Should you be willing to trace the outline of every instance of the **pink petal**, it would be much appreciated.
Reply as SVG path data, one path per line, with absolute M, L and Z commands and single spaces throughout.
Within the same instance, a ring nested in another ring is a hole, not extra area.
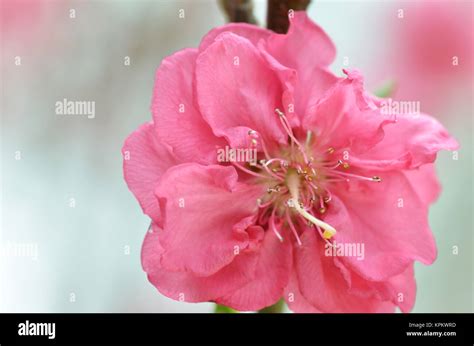
M 122 149 L 122 154 L 124 158 L 123 164 L 124 176 L 128 186 L 139 202 L 145 214 L 149 215 L 155 222 L 161 222 L 161 216 L 157 199 L 154 194 L 154 190 L 158 180 L 163 173 L 170 167 L 178 163 L 177 159 L 173 156 L 169 148 L 159 141 L 152 122 L 149 122 L 142 125 L 127 138 Z
M 194 73 L 197 54 L 197 49 L 184 49 L 164 59 L 157 70 L 151 110 L 159 138 L 172 147 L 174 154 L 184 162 L 215 163 L 217 159 L 216 146 L 222 146 L 226 142 L 214 136 L 209 126 L 202 118 L 193 96 Z
M 415 281 L 413 264 L 409 265 L 407 269 L 402 273 L 389 278 L 385 281 L 370 281 L 366 280 L 360 276 L 346 268 L 338 259 L 335 259 L 334 263 L 341 271 L 347 282 L 350 287 L 350 292 L 357 295 L 370 298 L 372 297 L 384 301 L 389 301 L 400 308 L 402 312 L 410 312 L 414 306 L 416 295 L 416 281 Z
M 241 288 L 229 294 L 218 299 L 217 302 L 240 311 L 249 310 L 255 311 L 271 305 L 275 303 L 281 298 L 290 276 L 292 262 L 291 245 L 290 241 L 286 240 L 281 242 L 273 232 L 267 231 L 262 245 L 259 251 L 259 257 L 254 277 L 251 281 Z
M 454 150 L 458 148 L 457 143 L 437 120 L 424 114 L 411 116 L 409 115 L 397 115 L 397 122 L 384 127 L 385 135 L 383 140 L 370 150 L 360 155 L 355 155 L 351 156 L 351 164 L 354 166 L 364 167 L 366 169 L 383 170 L 400 169 L 412 169 L 424 164 L 434 162 L 438 151 L 443 149 L 448 150 Z
M 390 302 L 385 302 L 371 298 L 366 298 L 356 295 L 350 293 L 348 285 L 340 271 L 335 265 L 332 257 L 325 256 L 325 250 L 324 243 L 316 234 L 315 229 L 307 229 L 302 235 L 302 241 L 303 245 L 295 248 L 295 266 L 299 285 L 301 292 L 308 302 L 318 310 L 325 312 L 382 312 L 393 311 L 394 307 Z
M 202 276 L 209 276 L 230 263 L 234 258 L 236 249 L 241 251 L 249 246 L 249 235 L 246 230 L 252 223 L 250 216 L 256 214 L 257 204 L 256 200 L 263 194 L 262 186 L 254 185 L 247 185 L 237 182 L 238 176 L 233 166 L 220 166 L 216 165 L 204 166 L 192 163 L 175 166 L 171 168 L 163 175 L 158 184 L 155 192 L 160 202 L 161 209 L 164 215 L 163 235 L 161 241 L 164 251 L 162 261 L 163 266 L 170 270 L 189 271 Z
M 438 180 L 434 164 L 426 164 L 415 169 L 409 170 L 404 170 L 403 173 L 416 191 L 417 194 L 421 201 L 427 205 L 428 205 L 436 201 L 441 191 L 441 186 Z
M 337 232 L 335 239 L 338 243 L 364 244 L 365 250 L 365 260 L 358 260 L 354 257 L 345 257 L 341 259 L 350 269 L 355 271 L 365 279 L 373 281 L 383 281 L 393 276 L 402 273 L 415 259 L 429 265 L 435 260 L 437 253 L 435 242 L 428 224 L 428 205 L 421 194 L 417 191 L 416 181 L 410 181 L 403 172 L 384 172 L 381 183 L 365 182 L 351 182 L 349 190 L 341 188 L 333 193 L 333 197 L 324 220 L 336 228 Z
M 335 86 L 335 85 L 339 79 L 333 74 L 325 69 L 316 66 L 312 69 L 306 69 L 298 72 L 298 82 L 295 87 L 295 110 L 300 116 L 302 118 L 306 117 L 328 90 Z
M 304 11 L 298 11 L 294 13 L 294 17 L 291 21 L 289 30 L 287 34 L 274 34 L 267 39 L 268 52 L 284 65 L 295 69 L 299 72 L 308 69 L 312 69 L 316 66 L 327 66 L 331 64 L 335 58 L 336 52 L 334 44 L 324 31 L 310 19 Z
M 413 308 L 416 296 L 416 283 L 414 275 L 414 267 L 412 263 L 403 273 L 390 278 L 386 283 L 375 283 L 374 287 L 378 290 L 381 295 L 382 299 L 391 299 L 392 303 L 399 306 L 402 312 L 410 312 Z
M 290 276 L 289 283 L 284 293 L 284 297 L 289 309 L 297 313 L 320 313 L 321 311 L 317 309 L 307 301 L 305 297 L 302 294 L 300 290 L 297 276 L 295 270 L 293 270 Z
M 338 148 L 350 148 L 351 152 L 358 153 L 365 151 L 372 147 L 383 139 L 384 135 L 384 126 L 389 123 L 394 121 L 394 116 L 384 116 L 371 100 L 365 97 L 361 77 L 356 78 L 351 74 L 346 79 L 342 79 L 329 91 L 325 95 L 322 100 L 309 111 L 310 114 L 304 120 L 303 127 L 312 131 L 320 138 L 318 146 L 322 146 Z
M 266 61 L 270 69 L 274 71 L 275 75 L 278 77 L 283 88 L 282 104 L 283 108 L 282 110 L 286 115 L 291 125 L 294 127 L 300 126 L 300 120 L 298 116 L 297 107 L 295 104 L 295 99 L 298 95 L 295 95 L 295 88 L 298 83 L 297 72 L 292 68 L 283 65 L 278 61 L 268 52 L 264 41 L 260 41 L 257 46 L 262 56 Z
M 256 130 L 267 144 L 273 141 L 284 143 L 286 138 L 274 110 L 281 107 L 283 89 L 277 77 L 260 55 L 256 48 L 246 39 L 231 33 L 223 33 L 198 57 L 196 70 L 197 90 L 198 101 L 203 115 L 217 136 L 224 136 L 235 147 L 247 146 L 248 129 Z
M 215 40 L 218 36 L 224 32 L 229 32 L 247 39 L 255 46 L 257 46 L 257 43 L 261 40 L 265 40 L 273 33 L 266 29 L 253 25 L 245 23 L 231 23 L 213 29 L 203 38 L 200 44 L 199 48 L 200 52 L 206 50 Z
M 253 278 L 258 259 L 257 252 L 246 252 L 239 255 L 229 264 L 216 273 L 209 276 L 196 276 L 193 272 L 179 271 L 172 271 L 168 270 L 162 266 L 161 262 L 164 250 L 159 240 L 163 234 L 162 230 L 153 224 L 153 232 L 146 235 L 142 249 L 142 265 L 145 272 L 147 272 L 149 280 L 161 293 L 173 299 L 190 302 L 195 302 L 214 301 L 219 297 L 234 291 L 248 282 Z
M 268 40 L 259 42 L 259 48 L 264 56 L 283 82 L 292 86 L 287 88 L 294 97 L 292 101 L 294 108 L 293 112 L 297 114 L 300 119 L 307 115 L 311 107 L 315 105 L 328 89 L 332 87 L 338 79 L 328 69 L 335 56 L 335 48 L 332 42 L 322 29 L 309 19 L 305 12 L 296 12 L 294 17 L 291 21 L 290 29 L 286 35 L 276 34 L 271 35 Z M 295 120 L 291 123 L 297 127 L 300 123 Z

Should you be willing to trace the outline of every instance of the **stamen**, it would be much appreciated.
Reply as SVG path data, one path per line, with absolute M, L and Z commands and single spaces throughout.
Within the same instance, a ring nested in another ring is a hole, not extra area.
M 263 209 L 269 206 L 274 202 L 275 202 L 276 198 L 277 198 L 275 194 L 274 196 L 267 201 L 268 202 L 262 203 L 264 202 L 260 199 L 257 200 L 258 207 Z
M 320 207 L 319 212 L 322 214 L 326 212 L 326 207 L 325 209 L 324 201 L 322 196 L 320 196 Z
M 286 209 L 286 219 L 296 239 L 299 246 L 303 245 L 302 244 L 301 239 L 300 239 L 295 227 L 291 219 L 291 215 L 289 213 L 289 209 Z
M 232 164 L 244 172 L 259 178 L 267 178 L 267 177 L 263 175 L 256 172 L 254 172 L 242 166 L 238 163 L 234 161 L 233 160 Z
M 330 191 L 326 188 L 326 192 L 327 196 L 325 198 L 324 196 L 324 201 L 325 203 L 329 203 L 332 199 L 332 195 Z
M 276 159 L 272 159 L 266 162 L 263 160 L 261 160 L 262 167 L 264 168 L 266 172 L 270 174 L 271 176 L 280 181 L 284 181 L 284 177 L 280 176 L 275 173 L 270 169 L 269 169 L 268 165 L 274 161 Z
M 283 238 L 276 228 L 274 220 L 275 218 L 275 213 L 276 209 L 274 208 L 272 212 L 272 214 L 269 220 L 270 226 L 270 227 L 280 241 L 281 242 L 283 242 L 284 239 Z
M 338 171 L 333 171 L 332 173 L 336 175 L 343 176 L 351 177 L 354 178 L 367 181 L 380 182 L 383 180 L 379 177 L 378 176 L 368 177 L 363 176 L 349 173 Z
M 252 138 L 251 141 L 252 145 L 256 146 L 257 144 L 257 140 L 260 139 L 260 143 L 262 147 L 266 159 L 270 159 L 270 156 L 265 145 L 264 141 L 261 139 L 260 138 L 257 132 L 253 130 L 249 130 L 248 133 L 248 135 Z
M 284 113 L 282 112 L 277 108 L 278 109 L 275 109 L 276 114 L 278 114 L 282 124 L 285 130 L 292 141 L 292 143 L 294 142 L 303 156 L 305 163 L 309 163 L 310 162 L 308 158 L 304 149 L 300 143 L 296 138 L 293 133 L 291 126 L 288 121 Z
M 290 172 L 287 178 L 287 185 L 289 190 L 292 197 L 292 205 L 297 212 L 303 217 L 314 224 L 320 226 L 324 231 L 323 235 L 325 239 L 329 239 L 336 234 L 336 230 L 330 225 L 312 215 L 302 208 L 301 207 L 298 200 L 299 196 L 299 178 L 297 174 Z

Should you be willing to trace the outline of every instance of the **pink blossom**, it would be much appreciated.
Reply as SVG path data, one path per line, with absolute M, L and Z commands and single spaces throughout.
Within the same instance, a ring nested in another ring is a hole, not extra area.
M 190 302 L 212 301 L 240 310 L 259 310 L 284 298 L 292 310 L 298 312 L 392 312 L 397 305 L 402 311 L 410 311 L 414 305 L 416 287 L 413 269 L 414 260 L 430 265 L 436 259 L 436 245 L 428 224 L 428 207 L 437 198 L 440 188 L 432 165 L 440 149 L 456 149 L 457 144 L 436 120 L 427 115 L 384 114 L 380 101 L 364 91 L 362 78 L 357 71 L 345 71 L 346 78 L 337 78 L 328 69 L 335 56 L 335 48 L 328 36 L 303 13 L 295 13 L 288 35 L 280 35 L 248 24 L 229 24 L 211 31 L 203 39 L 198 49 L 185 49 L 166 58 L 157 70 L 152 105 L 153 121 L 143 125 L 128 137 L 123 148 L 125 181 L 153 222 L 143 244 L 142 263 L 150 281 L 163 294 L 173 299 Z M 226 146 L 235 149 L 258 150 L 258 162 L 254 167 L 246 162 L 220 162 L 216 151 Z M 363 257 L 327 254 L 337 245 L 364 245 Z
M 394 96 L 402 100 L 419 100 L 424 109 L 434 113 L 438 117 L 456 116 L 456 112 L 444 113 L 439 112 L 440 108 L 450 102 L 471 98 L 472 92 L 473 51 L 474 33 L 471 29 L 473 6 L 473 2 L 431 1 L 411 1 L 397 4 L 391 11 L 388 37 L 391 43 L 386 51 L 387 56 L 382 60 L 383 65 L 377 75 L 388 76 L 396 82 L 397 90 Z

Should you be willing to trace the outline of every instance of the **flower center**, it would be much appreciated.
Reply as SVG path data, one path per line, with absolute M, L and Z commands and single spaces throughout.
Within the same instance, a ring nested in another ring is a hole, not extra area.
M 265 144 L 256 131 L 249 131 L 250 145 L 255 147 L 260 143 L 265 157 L 256 164 L 250 167 L 245 167 L 238 163 L 233 164 L 243 171 L 257 178 L 257 182 L 267 187 L 265 195 L 258 199 L 259 213 L 258 221 L 261 226 L 267 225 L 282 242 L 283 238 L 278 230 L 284 227 L 290 230 L 300 246 L 301 244 L 298 229 L 303 229 L 299 226 L 315 227 L 322 238 L 329 244 L 332 237 L 337 233 L 335 228 L 322 220 L 322 216 L 327 210 L 332 197 L 329 187 L 333 184 L 339 182 L 348 182 L 352 179 L 374 182 L 382 181 L 378 176 L 367 177 L 347 172 L 350 167 L 349 163 L 340 158 L 343 150 L 337 150 L 332 147 L 324 148 L 316 144 L 312 133 L 308 131 L 304 145 L 297 139 L 284 113 L 276 108 L 275 112 L 279 117 L 281 124 L 288 136 L 289 142 L 288 147 L 280 148 L 278 155 L 271 155 Z

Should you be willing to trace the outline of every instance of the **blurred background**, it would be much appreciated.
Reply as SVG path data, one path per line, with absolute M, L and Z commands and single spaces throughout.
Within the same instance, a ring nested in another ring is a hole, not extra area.
M 147 280 L 140 263 L 140 248 L 149 222 L 123 180 L 121 149 L 124 139 L 142 123 L 152 118 L 149 110 L 155 70 L 165 56 L 186 47 L 196 47 L 205 33 L 212 28 L 225 23 L 225 17 L 214 0 L 139 0 L 42 1 L 1 0 L 1 185 L 0 312 L 212 312 L 213 303 L 194 304 L 175 302 L 159 294 Z M 458 153 L 441 152 L 437 166 L 444 193 L 430 211 L 430 221 L 439 249 L 438 260 L 431 266 L 416 265 L 418 288 L 415 312 L 473 312 L 473 306 L 473 55 L 473 1 L 321 1 L 313 0 L 307 12 L 332 38 L 338 50 L 338 56 L 331 69 L 340 76 L 343 67 L 359 68 L 366 77 L 367 89 L 374 91 L 387 84 L 395 85 L 394 98 L 421 102 L 421 110 L 437 117 L 462 144 Z M 56 115 L 55 103 L 64 99 L 95 102 L 95 117 Z M 256 0 L 254 12 L 260 24 L 265 25 L 266 1 Z

